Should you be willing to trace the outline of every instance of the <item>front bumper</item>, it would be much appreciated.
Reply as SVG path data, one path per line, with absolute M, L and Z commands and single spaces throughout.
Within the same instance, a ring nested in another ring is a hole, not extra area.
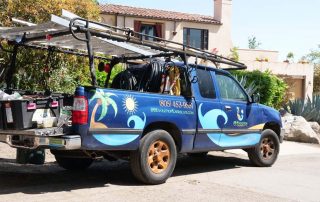
M 56 137 L 49 137 L 35 136 L 13 135 L 0 135 L 0 142 L 6 143 L 7 144 L 12 147 L 17 148 L 31 149 L 44 148 L 50 149 L 65 150 L 73 150 L 80 149 L 81 147 L 81 139 L 80 135 L 67 135 Z
M 279 141 L 281 142 L 279 143 L 282 143 L 284 139 L 285 130 L 282 128 L 281 128 Z

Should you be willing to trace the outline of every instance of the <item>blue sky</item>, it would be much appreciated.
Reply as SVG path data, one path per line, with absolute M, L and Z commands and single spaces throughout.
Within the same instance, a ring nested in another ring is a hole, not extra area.
M 260 49 L 275 50 L 280 51 L 280 59 L 283 60 L 286 56 L 288 52 L 293 52 L 295 56 L 295 60 L 299 60 L 304 55 L 310 52 L 311 49 L 316 49 L 320 43 L 320 1 L 316 0 L 270 0 L 266 1 L 258 0 L 233 0 L 232 37 L 234 45 L 243 48 L 248 48 L 248 36 L 255 36 L 261 44 Z M 100 0 L 99 3 L 111 3 L 116 4 L 159 9 L 201 14 L 208 15 L 213 15 L 213 0 L 163 0 L 159 1 L 145 0 Z

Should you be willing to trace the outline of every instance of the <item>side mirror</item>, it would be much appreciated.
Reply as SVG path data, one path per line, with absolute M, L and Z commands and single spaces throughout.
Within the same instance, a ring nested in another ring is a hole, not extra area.
M 259 103 L 260 101 L 260 94 L 258 93 L 254 93 L 251 97 L 251 99 L 253 103 Z

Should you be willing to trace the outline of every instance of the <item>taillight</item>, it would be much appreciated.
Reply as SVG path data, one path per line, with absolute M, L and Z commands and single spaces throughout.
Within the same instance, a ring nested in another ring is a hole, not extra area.
M 88 122 L 88 102 L 85 96 L 75 96 L 74 98 L 72 114 L 72 123 L 75 124 L 87 124 Z

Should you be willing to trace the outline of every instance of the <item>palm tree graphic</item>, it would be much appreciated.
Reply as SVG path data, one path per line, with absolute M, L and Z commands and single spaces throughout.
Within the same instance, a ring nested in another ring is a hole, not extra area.
M 114 118 L 117 114 L 117 106 L 115 101 L 111 98 L 109 97 L 113 96 L 117 96 L 115 94 L 111 93 L 107 93 L 100 91 L 96 91 L 94 95 L 90 100 L 89 104 L 96 99 L 97 99 L 96 105 L 94 107 L 91 118 L 90 123 L 90 127 L 93 128 L 106 128 L 108 127 L 104 124 L 100 122 L 96 122 L 95 119 L 96 113 L 98 108 L 100 107 L 102 108 L 101 111 L 100 118 L 99 116 L 98 121 L 100 121 L 106 116 L 108 111 L 108 107 L 111 105 L 115 112 Z

